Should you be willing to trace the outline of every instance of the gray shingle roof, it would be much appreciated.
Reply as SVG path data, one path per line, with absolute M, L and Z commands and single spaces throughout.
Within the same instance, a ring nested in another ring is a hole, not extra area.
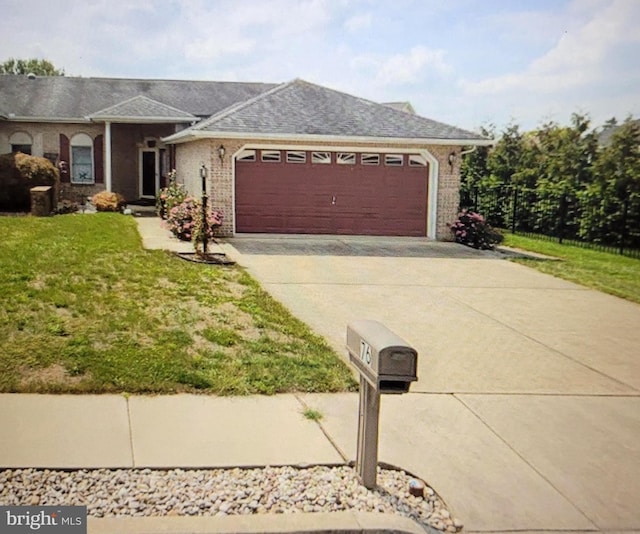
M 140 95 L 92 114 L 89 117 L 93 119 L 110 120 L 127 119 L 150 119 L 188 121 L 198 119 L 194 115 L 156 101 L 145 96 Z
M 199 117 L 208 117 L 237 103 L 245 101 L 276 86 L 276 84 L 256 83 L 170 80 L 144 80 L 101 78 L 82 78 L 61 76 L 41 77 L 31 80 L 26 76 L 0 75 L 0 109 L 7 114 L 13 113 L 16 117 L 48 119 L 82 119 L 87 116 L 140 95 Z
M 188 135 L 188 132 L 245 133 L 334 136 L 458 140 L 485 140 L 482 136 L 459 128 L 391 108 L 386 106 L 297 79 L 266 92 L 247 102 L 239 104 L 218 114 L 175 136 Z
M 101 78 L 41 77 L 30 79 L 26 76 L 0 75 L 0 111 L 10 120 L 14 118 L 40 120 L 84 120 L 92 115 L 96 120 L 165 117 L 170 122 L 199 117 L 208 119 L 171 137 L 183 138 L 196 131 L 199 135 L 244 134 L 298 136 L 365 137 L 369 138 L 451 140 L 481 144 L 487 140 L 478 134 L 301 80 L 295 80 L 281 85 L 258 83 L 169 80 L 144 80 Z

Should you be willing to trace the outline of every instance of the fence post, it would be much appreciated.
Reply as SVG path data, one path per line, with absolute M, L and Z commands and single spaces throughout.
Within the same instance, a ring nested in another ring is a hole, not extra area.
M 626 229 L 628 212 L 629 202 L 629 195 L 627 194 L 624 201 L 623 205 L 622 224 L 620 240 L 619 247 L 618 251 L 621 256 L 624 252 L 624 247 L 626 236 Z
M 513 234 L 515 234 L 516 224 L 517 209 L 518 195 L 518 189 L 517 184 L 514 188 L 513 201 L 512 211 L 511 232 Z
M 566 216 L 567 208 L 566 193 L 563 193 L 560 199 L 559 212 L 558 228 L 558 232 L 559 244 L 563 243 L 564 232 L 566 223 Z

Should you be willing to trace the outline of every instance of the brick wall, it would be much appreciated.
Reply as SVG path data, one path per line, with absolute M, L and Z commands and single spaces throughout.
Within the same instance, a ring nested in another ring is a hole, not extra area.
M 449 225 L 455 221 L 459 207 L 459 190 L 461 181 L 460 174 L 460 157 L 456 155 L 453 165 L 450 165 L 448 159 L 452 151 L 459 155 L 460 147 L 448 146 L 433 146 L 428 149 L 439 161 L 438 206 L 437 214 L 436 235 L 438 240 L 450 241 L 454 239 L 450 230 Z
M 0 153 L 7 153 L 11 152 L 10 138 L 14 133 L 21 132 L 27 133 L 32 138 L 32 156 L 47 157 L 56 162 L 60 151 L 60 134 L 65 134 L 70 140 L 75 134 L 83 133 L 94 139 L 99 135 L 104 134 L 104 126 L 99 124 L 82 123 L 74 124 L 26 123 L 0 122 Z M 81 184 L 61 183 L 58 195 L 59 199 L 66 199 L 79 202 L 104 189 L 104 184 Z

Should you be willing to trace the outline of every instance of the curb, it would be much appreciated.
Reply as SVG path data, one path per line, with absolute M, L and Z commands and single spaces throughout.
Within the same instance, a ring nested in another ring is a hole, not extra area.
M 368 512 L 332 512 L 328 513 L 264 514 L 241 516 L 211 517 L 149 517 L 87 518 L 88 534 L 266 534 L 273 533 L 290 534 L 297 533 L 320 534 L 330 533 L 351 534 L 384 534 L 388 533 L 409 534 L 438 534 L 438 531 L 429 527 L 423 527 L 411 519 L 397 515 Z
M 494 247 L 496 251 L 505 256 L 511 258 L 524 258 L 537 260 L 556 261 L 561 261 L 559 257 L 550 256 L 539 253 L 533 252 L 518 248 L 501 245 Z

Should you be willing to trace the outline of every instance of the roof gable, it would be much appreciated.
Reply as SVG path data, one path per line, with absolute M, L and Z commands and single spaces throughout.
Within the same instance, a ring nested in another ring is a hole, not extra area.
M 185 136 L 192 132 L 251 134 L 255 133 L 277 135 L 305 135 L 418 139 L 485 140 L 482 136 L 471 132 L 337 91 L 297 79 L 263 93 L 249 101 L 228 109 L 175 136 Z
M 139 95 L 89 115 L 89 118 L 96 120 L 104 120 L 123 121 L 136 120 L 171 122 L 175 121 L 181 122 L 197 120 L 197 117 L 188 112 L 167 105 L 142 95 Z

